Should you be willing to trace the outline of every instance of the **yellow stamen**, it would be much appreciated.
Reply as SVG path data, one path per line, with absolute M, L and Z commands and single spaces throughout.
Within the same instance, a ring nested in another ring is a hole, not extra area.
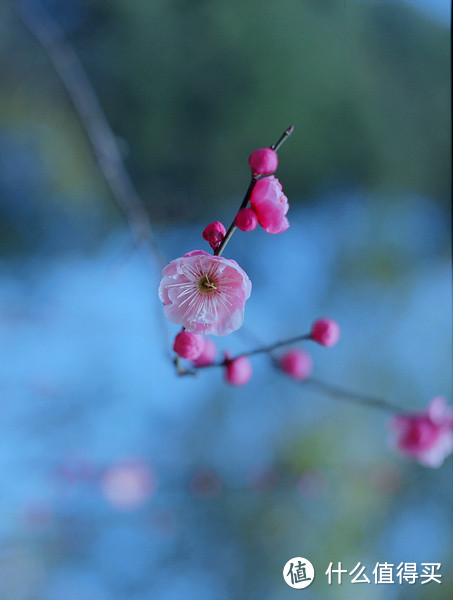
M 209 294 L 217 290 L 217 288 L 215 284 L 211 281 L 210 281 L 209 277 L 206 273 L 198 282 L 198 288 L 202 293 Z

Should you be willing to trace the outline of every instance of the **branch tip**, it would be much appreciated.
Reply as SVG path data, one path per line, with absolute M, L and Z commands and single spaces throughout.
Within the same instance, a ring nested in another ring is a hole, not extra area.
M 292 125 L 286 129 L 277 142 L 270 147 L 272 149 L 277 152 L 281 146 L 286 140 L 293 132 L 294 130 L 294 126 Z

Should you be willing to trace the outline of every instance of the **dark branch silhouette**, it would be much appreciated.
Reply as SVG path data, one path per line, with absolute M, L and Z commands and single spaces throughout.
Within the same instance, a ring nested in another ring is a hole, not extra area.
M 24 25 L 40 44 L 54 67 L 68 95 L 85 131 L 94 153 L 98 165 L 116 203 L 126 218 L 133 237 L 136 244 L 147 243 L 162 268 L 167 262 L 160 250 L 146 209 L 125 167 L 116 138 L 108 122 L 91 83 L 76 53 L 62 29 L 52 16 L 46 11 L 38 0 L 11 0 L 14 10 Z

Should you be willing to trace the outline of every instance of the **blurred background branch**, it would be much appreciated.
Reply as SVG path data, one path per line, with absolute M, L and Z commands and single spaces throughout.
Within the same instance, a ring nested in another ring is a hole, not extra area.
M 40 44 L 50 60 L 66 90 L 91 144 L 96 160 L 114 199 L 126 218 L 136 245 L 145 242 L 149 244 L 161 267 L 165 266 L 166 262 L 158 245 L 148 214 L 124 164 L 118 143 L 83 66 L 63 30 L 52 16 L 44 8 L 40 0 L 10 0 L 18 17 Z

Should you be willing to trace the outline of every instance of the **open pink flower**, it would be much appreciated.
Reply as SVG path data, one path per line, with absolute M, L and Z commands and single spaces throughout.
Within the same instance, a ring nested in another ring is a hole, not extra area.
M 282 191 L 282 187 L 278 179 L 273 176 L 269 176 L 259 180 L 254 187 L 250 200 L 251 206 L 256 213 L 260 224 L 268 233 L 276 234 L 284 231 L 289 227 L 289 223 L 286 217 L 289 207 L 288 200 Z
M 426 411 L 410 414 L 399 414 L 392 419 L 391 425 L 396 435 L 395 445 L 402 453 L 415 459 L 425 466 L 434 467 L 439 467 L 447 456 L 453 451 L 453 408 L 447 405 L 444 397 L 438 396 L 431 400 Z
M 211 255 L 201 250 L 194 250 L 169 263 L 162 271 L 163 277 L 159 287 L 159 297 L 164 305 L 164 312 L 169 321 L 184 326 L 187 331 L 195 333 L 219 335 L 226 335 L 240 328 L 243 322 L 245 301 L 249 298 L 251 291 L 251 283 L 247 275 L 234 260 Z

